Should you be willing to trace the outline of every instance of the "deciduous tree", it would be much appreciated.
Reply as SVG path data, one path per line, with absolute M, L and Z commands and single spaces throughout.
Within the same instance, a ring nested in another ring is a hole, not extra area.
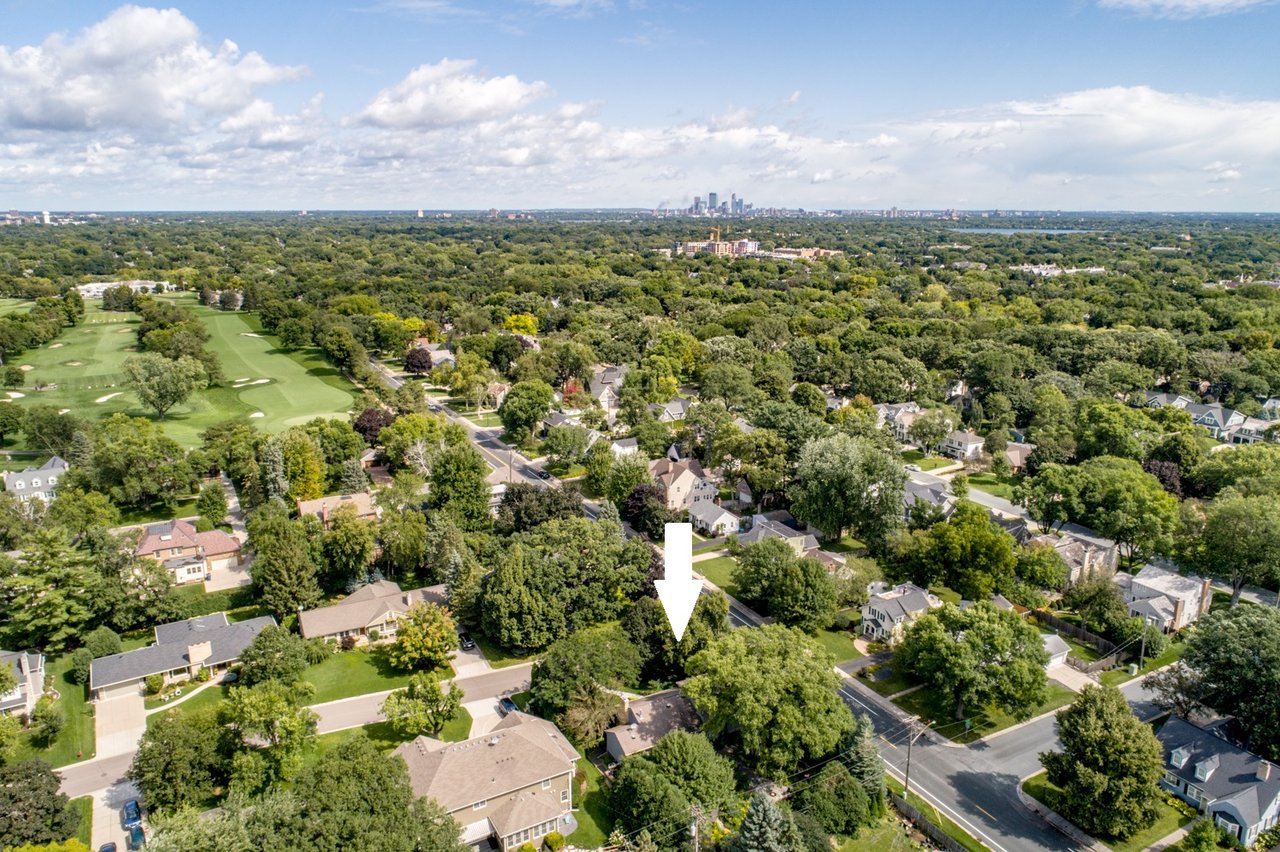
M 412 676 L 405 689 L 397 690 L 388 695 L 382 706 L 382 712 L 396 731 L 405 738 L 414 738 L 421 735 L 438 736 L 460 707 L 465 693 L 452 682 L 446 686 L 431 673 L 420 673 Z
M 408 670 L 431 670 L 447 666 L 450 654 L 458 647 L 458 637 L 455 624 L 448 610 L 436 604 L 419 602 L 412 605 L 398 623 L 396 640 L 388 649 L 388 660 L 395 667 Z
M 155 410 L 158 417 L 163 420 L 169 410 L 185 401 L 195 392 L 208 386 L 208 377 L 204 366 L 200 361 L 188 356 L 171 359 L 153 352 L 147 352 L 125 358 L 122 367 L 140 401 L 146 406 Z

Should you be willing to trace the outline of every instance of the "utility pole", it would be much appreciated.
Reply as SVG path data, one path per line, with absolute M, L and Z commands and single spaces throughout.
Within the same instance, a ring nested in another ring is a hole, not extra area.
M 907 722 L 909 729 L 907 760 L 904 776 L 904 794 L 903 799 L 909 803 L 909 789 L 912 747 L 916 739 L 923 734 L 923 728 L 917 728 L 916 723 L 916 717 L 912 716 Z
M 1138 666 L 1139 673 L 1141 672 L 1144 663 L 1145 651 L 1145 644 L 1146 632 L 1149 622 L 1144 618 L 1143 628 L 1141 636 L 1139 661 Z
M 691 813 L 692 819 L 690 827 L 690 832 L 693 843 L 693 852 L 700 852 L 700 841 L 698 825 L 700 815 L 697 803 L 691 805 Z

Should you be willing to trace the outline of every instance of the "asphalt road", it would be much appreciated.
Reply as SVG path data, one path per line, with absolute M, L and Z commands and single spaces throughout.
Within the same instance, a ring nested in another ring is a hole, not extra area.
M 1025 852 L 1080 848 L 1019 803 L 1016 790 L 1020 780 L 1041 770 L 1038 753 L 1058 748 L 1054 717 L 1050 714 L 972 746 L 957 746 L 932 731 L 917 739 L 911 749 L 911 788 L 995 852 Z M 905 715 L 889 702 L 852 678 L 839 692 L 854 712 L 870 716 L 880 738 L 881 754 L 890 772 L 902 782 L 907 762 L 907 740 L 910 734 Z M 1140 717 L 1147 719 L 1159 714 L 1138 679 L 1121 688 Z

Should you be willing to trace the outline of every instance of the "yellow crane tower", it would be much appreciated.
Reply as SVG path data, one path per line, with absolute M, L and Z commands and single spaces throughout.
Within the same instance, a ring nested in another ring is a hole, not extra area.
M 721 241 L 721 229 L 717 227 L 710 228 L 710 240 L 717 242 Z

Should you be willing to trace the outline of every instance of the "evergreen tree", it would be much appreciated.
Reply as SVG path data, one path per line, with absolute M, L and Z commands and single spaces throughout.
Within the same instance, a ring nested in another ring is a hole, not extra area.
M 870 718 L 864 715 L 857 715 L 854 721 L 854 727 L 844 744 L 845 763 L 851 774 L 862 785 L 868 796 L 870 816 L 874 818 L 882 816 L 885 811 L 885 793 L 886 789 L 883 763 L 875 741 L 876 735 Z
M 368 489 L 370 481 L 367 473 L 358 458 L 349 458 L 342 463 L 340 476 L 338 482 L 338 491 L 343 494 L 352 494 L 362 492 Z
M 800 852 L 804 848 L 801 836 L 789 812 L 784 810 L 763 792 L 756 792 L 752 798 L 738 833 L 731 838 L 727 845 L 728 852 Z

